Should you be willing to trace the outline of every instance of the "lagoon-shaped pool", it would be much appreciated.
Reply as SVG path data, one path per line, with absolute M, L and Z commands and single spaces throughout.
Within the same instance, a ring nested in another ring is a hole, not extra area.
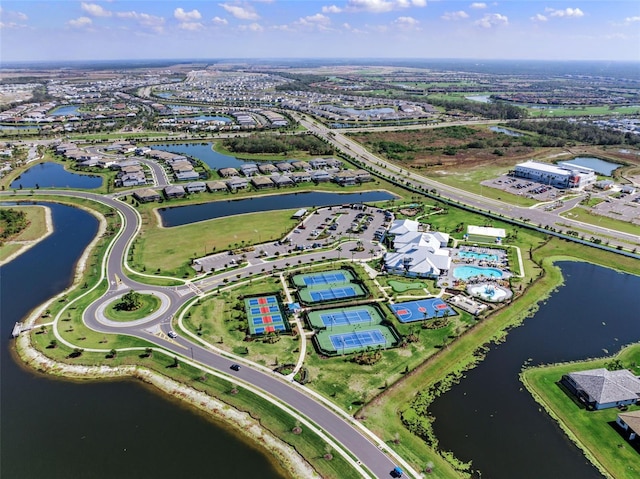
M 461 266 L 455 267 L 453 271 L 453 275 L 456 279 L 467 280 L 470 278 L 483 276 L 487 278 L 502 278 L 503 272 L 495 268 L 485 268 L 465 265 Z
M 469 258 L 477 260 L 498 261 L 498 256 L 494 254 L 481 253 L 470 251 L 459 251 L 457 255 L 461 258 Z

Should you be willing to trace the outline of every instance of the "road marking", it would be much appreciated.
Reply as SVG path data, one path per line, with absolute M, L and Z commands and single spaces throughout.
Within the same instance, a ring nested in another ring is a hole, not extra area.
M 162 331 L 159 331 L 155 333 L 155 337 L 156 336 L 181 348 L 186 350 L 190 349 L 178 343 L 168 336 Z

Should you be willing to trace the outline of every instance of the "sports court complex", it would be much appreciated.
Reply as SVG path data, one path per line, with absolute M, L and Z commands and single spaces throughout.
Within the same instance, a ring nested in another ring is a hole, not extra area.
M 438 317 L 451 316 L 457 315 L 454 309 L 449 306 L 446 302 L 439 298 L 431 298 L 413 301 L 393 304 L 389 305 L 395 315 L 401 323 L 405 323 L 426 320 Z
M 307 316 L 308 323 L 317 331 L 314 336 L 314 340 L 319 351 L 323 354 L 331 356 L 341 354 L 346 354 L 378 348 L 386 349 L 397 345 L 399 341 L 399 336 L 391 327 L 381 324 L 385 318 L 383 314 L 376 306 L 362 305 L 353 307 L 329 309 L 309 312 Z
M 282 306 L 276 295 L 266 295 L 264 296 L 245 298 L 245 308 L 247 316 L 250 335 L 259 335 L 274 332 L 284 332 L 289 330 L 289 324 L 284 315 Z
M 291 280 L 294 286 L 298 288 L 298 296 L 301 302 L 308 305 L 325 302 L 334 302 L 364 297 L 368 294 L 362 285 L 358 283 L 355 275 L 349 270 L 340 269 L 315 273 L 294 275 Z

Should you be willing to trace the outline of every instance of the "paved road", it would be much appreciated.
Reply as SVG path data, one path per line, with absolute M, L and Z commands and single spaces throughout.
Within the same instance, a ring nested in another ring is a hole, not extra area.
M 116 209 L 123 215 L 124 221 L 122 232 L 113 244 L 107 259 L 106 272 L 109 283 L 108 291 L 84 311 L 83 319 L 90 328 L 100 332 L 131 335 L 156 344 L 175 354 L 186 356 L 210 368 L 229 373 L 233 361 L 216 352 L 204 348 L 181 337 L 171 339 L 166 334 L 171 328 L 171 318 L 184 303 L 195 296 L 195 291 L 188 286 L 164 287 L 142 284 L 127 278 L 122 266 L 129 243 L 136 235 L 139 225 L 139 217 L 134 209 L 126 203 L 114 198 L 84 192 L 66 191 L 42 191 L 38 194 L 70 196 L 100 201 Z M 396 464 L 356 427 L 350 424 L 338 414 L 316 400 L 302 392 L 275 373 L 267 373 L 244 366 L 236 374 L 239 379 L 246 381 L 279 399 L 311 420 L 354 455 L 376 477 L 388 477 Z M 129 289 L 153 291 L 166 295 L 169 299 L 168 307 L 162 316 L 142 323 L 110 325 L 99 320 L 98 309 Z M 224 285 L 224 278 L 236 277 L 238 269 L 201 280 L 194 289 L 205 291 Z M 320 261 L 322 256 L 331 257 L 341 255 L 340 251 L 329 252 L 323 251 L 296 257 L 306 263 L 312 260 Z M 241 273 L 245 278 L 251 271 L 255 275 L 259 274 L 260 264 L 243 268 Z M 271 263 L 280 269 L 286 268 L 285 263 L 291 259 L 284 258 Z M 368 257 L 367 249 L 358 256 Z M 342 245 L 346 250 L 351 246 L 347 243 Z

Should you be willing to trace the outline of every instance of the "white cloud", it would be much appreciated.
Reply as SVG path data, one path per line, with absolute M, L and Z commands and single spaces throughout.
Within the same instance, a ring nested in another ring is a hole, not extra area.
M 475 2 L 471 4 L 469 8 L 474 9 L 483 9 L 487 8 L 487 4 L 483 2 Z
M 298 20 L 301 24 L 327 25 L 331 23 L 331 20 L 326 16 L 318 12 L 317 14 L 305 17 Z
M 640 16 L 634 16 L 632 17 L 627 17 L 625 18 L 624 23 L 625 25 L 629 25 L 633 23 L 640 22 Z
M 463 19 L 469 18 L 469 16 L 465 11 L 459 10 L 461 11 L 451 12 L 446 12 L 440 17 L 443 19 L 447 21 L 455 21 Z
M 420 28 L 418 26 L 420 22 L 416 19 L 412 17 L 406 16 L 399 17 L 393 22 L 395 26 L 402 30 L 416 30 Z
M 535 15 L 531 17 L 530 16 L 530 20 L 536 22 L 545 22 L 549 19 L 546 16 L 539 13 Z
M 484 28 L 489 29 L 495 26 L 508 25 L 508 17 L 504 15 L 497 13 L 491 14 L 485 14 L 482 19 L 477 20 L 474 25 Z
M 224 9 L 233 16 L 241 20 L 258 20 L 259 16 L 252 7 L 248 6 L 234 5 L 227 3 L 222 3 L 217 4 Z
M 335 5 L 330 5 L 332 6 L 323 6 L 322 9 L 322 13 L 338 13 L 342 12 L 342 9 L 339 7 Z
M 90 17 L 83 16 L 76 19 L 72 19 L 67 22 L 67 26 L 68 25 L 74 28 L 84 28 L 88 27 L 92 25 L 92 21 Z
M 264 28 L 259 24 L 255 22 L 248 25 L 242 25 L 238 28 L 242 31 L 260 32 L 264 31 Z
M 0 6 L 0 17 L 4 20 L 10 20 L 10 23 L 3 23 L 3 28 L 13 28 L 21 26 L 15 22 L 23 22 L 28 20 L 28 16 L 22 12 L 16 11 L 5 10 Z
M 217 16 L 212 19 L 212 22 L 217 25 L 226 25 L 228 24 L 228 20 Z
M 108 17 L 112 16 L 112 12 L 103 8 L 103 7 L 97 4 L 82 2 L 81 5 L 81 9 L 86 13 L 91 16 L 98 17 Z
M 199 22 L 183 22 L 178 25 L 179 29 L 190 31 L 196 31 L 200 30 L 204 28 L 203 24 Z
M 394 10 L 412 7 L 424 7 L 428 4 L 426 0 L 348 0 L 345 10 L 351 12 L 387 13 Z
M 176 8 L 174 11 L 174 16 L 178 21 L 185 22 L 190 22 L 194 20 L 198 20 L 201 19 L 201 15 L 199 11 L 195 9 L 187 13 L 183 8 Z
M 163 30 L 165 19 L 161 17 L 156 16 L 145 13 L 141 13 L 134 11 L 127 11 L 125 12 L 117 12 L 116 15 L 119 18 L 130 19 L 136 21 L 139 25 L 143 27 L 148 28 L 160 34 Z
M 545 8 L 545 12 L 549 13 L 550 16 L 555 17 L 561 17 L 576 18 L 583 17 L 584 15 L 583 11 L 578 8 L 567 8 L 563 10 L 561 9 Z

